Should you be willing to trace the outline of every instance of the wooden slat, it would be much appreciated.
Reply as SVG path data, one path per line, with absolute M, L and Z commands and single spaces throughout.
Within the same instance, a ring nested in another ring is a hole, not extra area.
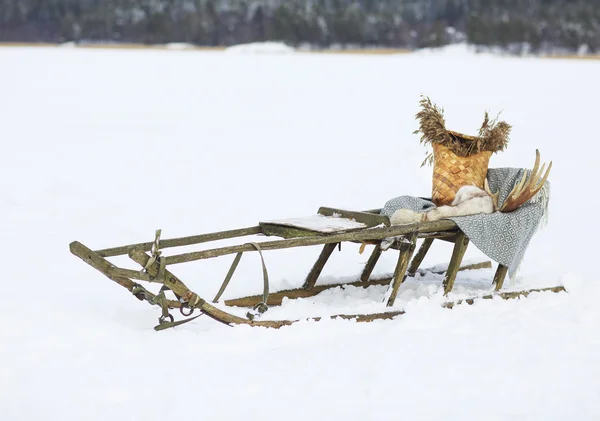
M 92 250 L 85 246 L 79 242 L 75 241 L 70 244 L 70 251 L 75 255 L 91 266 L 105 275 L 109 279 L 124 287 L 131 292 L 136 285 L 132 280 L 125 276 L 123 276 L 123 272 L 119 275 L 118 275 L 120 268 L 118 268 L 110 262 L 102 257 Z M 175 308 L 180 307 L 180 303 L 173 300 L 168 300 L 167 303 L 170 307 Z M 151 297 L 155 296 L 151 292 L 147 292 Z M 143 297 L 136 296 L 138 299 L 143 300 Z
M 453 243 L 455 243 L 457 236 L 457 231 L 448 231 L 450 232 L 445 232 L 427 233 L 419 234 L 419 238 L 424 239 L 438 239 L 442 241 Z
M 324 245 L 323 249 L 314 265 L 308 275 L 303 286 L 304 289 L 310 289 L 314 287 L 318 278 L 321 273 L 324 266 L 329 258 L 336 247 L 338 243 L 330 243 Z
M 415 232 L 424 233 L 446 231 L 456 229 L 456 224 L 450 220 L 439 220 L 417 224 L 401 225 L 388 227 L 364 229 L 359 231 L 340 234 L 328 235 L 321 235 L 312 237 L 296 238 L 264 242 L 259 243 L 262 250 L 272 250 L 308 246 L 347 241 L 356 241 L 380 239 L 405 235 Z M 244 244 L 176 255 L 166 257 L 166 264 L 171 265 L 220 256 L 235 253 L 242 251 L 253 251 L 257 250 L 251 244 Z
M 552 292 L 557 293 L 566 291 L 563 286 L 557 286 L 553 287 L 548 287 L 544 288 L 527 290 L 523 291 L 505 292 L 496 292 L 492 294 L 488 294 L 481 297 L 472 298 L 459 300 L 455 302 L 447 302 L 442 305 L 445 308 L 452 308 L 457 305 L 463 304 L 463 303 L 471 305 L 478 299 L 492 299 L 496 297 L 499 297 L 506 300 L 510 299 L 514 299 L 523 297 L 527 297 L 529 294 L 537 292 Z
M 412 276 L 416 273 L 433 242 L 433 238 L 426 238 L 423 242 L 417 253 L 411 262 L 410 266 L 408 270 L 408 274 Z
M 122 276 L 118 276 L 110 274 L 110 271 L 115 269 L 117 267 L 104 258 L 78 241 L 75 241 L 70 244 L 70 250 L 72 254 L 78 257 L 113 281 L 131 291 L 135 285 L 135 283 L 126 277 Z
M 132 279 L 141 280 L 149 282 L 153 282 L 153 279 L 147 274 L 140 271 L 133 270 L 116 267 L 110 268 L 107 272 L 109 275 L 122 277 L 126 277 Z M 162 282 L 157 282 L 160 283 Z
M 329 234 L 325 233 L 319 232 L 300 228 L 281 225 L 270 223 L 265 223 L 261 222 L 259 225 L 264 235 L 281 237 L 287 239 L 291 238 L 308 237 L 320 236 Z
M 160 240 L 160 249 L 198 244 L 213 241 L 251 235 L 260 234 L 261 230 L 260 226 L 256 226 L 246 228 L 196 235 L 192 236 Z M 145 251 L 151 251 L 154 242 L 145 242 L 98 250 L 95 252 L 102 257 L 108 257 L 128 254 L 130 250 L 135 249 Z
M 456 275 L 461 263 L 466 250 L 469 243 L 469 239 L 464 233 L 460 232 L 457 237 L 450 262 L 443 282 L 444 288 L 444 295 L 447 295 L 453 288 Z
M 475 270 L 484 269 L 488 269 L 492 267 L 492 261 L 484 261 L 484 262 L 462 265 L 459 267 L 458 271 Z M 448 269 L 435 271 L 429 270 L 420 269 L 416 271 L 424 275 L 428 273 L 437 274 L 441 275 L 447 272 Z
M 497 291 L 501 289 L 508 271 L 508 267 L 507 267 L 503 265 L 499 264 L 493 279 L 493 285 L 495 285 L 495 290 Z
M 414 251 L 416 244 L 417 237 L 417 233 L 415 231 L 409 238 L 410 244 L 408 248 L 400 252 L 398 262 L 394 274 L 392 282 L 390 294 L 387 301 L 387 306 L 389 307 L 393 306 L 400 287 L 406 277 L 406 271 L 408 267 L 409 263 Z
M 362 282 L 367 282 L 369 279 L 382 253 L 380 246 L 376 244 L 364 268 L 360 278 Z
M 373 227 L 382 224 L 386 226 L 390 226 L 390 219 L 386 216 L 373 213 L 357 211 L 353 211 L 340 209 L 325 207 L 321 207 L 318 211 L 319 214 L 327 216 L 333 216 L 335 213 L 345 218 L 352 219 L 365 224 L 369 227 Z

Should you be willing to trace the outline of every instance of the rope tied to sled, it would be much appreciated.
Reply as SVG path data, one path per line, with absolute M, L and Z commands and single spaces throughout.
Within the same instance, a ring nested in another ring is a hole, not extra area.
M 151 279 L 157 281 L 161 281 L 164 279 L 164 275 L 166 266 L 166 261 L 161 258 L 162 251 L 160 249 L 160 238 L 162 230 L 158 228 L 155 233 L 155 239 L 151 249 L 151 256 L 148 261 L 144 267 L 146 271 L 157 261 L 159 265 L 159 269 L 157 275 Z
M 181 324 L 192 320 L 201 315 L 199 315 L 189 319 L 177 322 L 174 321 L 174 317 L 169 313 L 169 304 L 165 292 L 169 290 L 169 288 L 163 285 L 159 291 L 159 293 L 155 295 L 139 284 L 135 284 L 131 291 L 134 296 L 141 300 L 145 300 L 152 305 L 157 305 L 161 307 L 161 315 L 158 320 L 159 321 L 159 325 L 155 327 L 155 330 L 161 330 Z M 191 313 L 187 314 L 191 316 Z
M 199 317 L 204 314 L 201 307 L 206 303 L 196 294 L 190 291 L 183 296 L 178 295 L 177 293 L 167 286 L 166 267 L 166 259 L 161 256 L 160 243 L 161 229 L 155 230 L 155 238 L 151 250 L 151 255 L 143 266 L 142 272 L 147 274 L 152 281 L 161 283 L 163 284 L 156 295 L 150 292 L 140 285 L 136 284 L 131 292 L 140 299 L 144 299 L 152 305 L 158 305 L 161 309 L 161 315 L 158 319 L 159 324 L 153 328 L 157 331 L 162 330 L 180 325 L 191 321 Z M 173 315 L 168 311 L 172 306 L 166 296 L 166 291 L 171 291 L 179 302 L 180 304 L 179 308 L 182 315 L 186 317 L 191 316 L 196 308 L 200 309 L 200 314 L 183 320 L 175 321 Z M 154 277 L 151 272 L 156 275 Z
M 262 302 L 255 305 L 251 311 L 247 312 L 246 316 L 249 320 L 253 320 L 257 317 L 259 317 L 268 310 L 268 305 L 267 305 L 269 293 L 269 277 L 261 247 L 258 243 L 253 242 L 248 244 L 254 247 L 258 251 L 261 261 L 263 276 L 263 293 Z M 243 252 L 237 253 L 225 278 L 218 292 L 214 298 L 212 303 L 217 303 L 228 286 L 233 275 L 241 259 Z

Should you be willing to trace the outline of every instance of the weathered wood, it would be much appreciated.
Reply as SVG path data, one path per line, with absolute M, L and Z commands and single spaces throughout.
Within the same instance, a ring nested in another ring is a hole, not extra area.
M 499 264 L 493 279 L 493 285 L 495 285 L 495 290 L 498 291 L 502 288 L 504 281 L 508 271 L 508 267 L 507 267 L 503 265 Z
M 125 277 L 132 279 L 141 280 L 149 282 L 163 283 L 159 281 L 154 281 L 152 277 L 147 274 L 140 271 L 133 270 L 116 267 L 112 268 L 109 268 L 107 272 L 110 276 Z
M 464 233 L 460 232 L 457 236 L 451 259 L 443 282 L 444 288 L 444 295 L 447 295 L 453 288 L 455 279 L 468 245 L 469 243 L 469 239 Z
M 523 291 L 507 292 L 499 292 L 478 297 L 466 299 L 462 299 L 455 302 L 447 302 L 442 305 L 445 308 L 452 308 L 457 305 L 465 303 L 471 306 L 477 299 L 492 299 L 496 297 L 499 297 L 506 300 L 519 298 L 526 297 L 530 294 L 536 292 L 552 292 L 557 293 L 566 291 L 563 286 L 557 286 L 555 287 L 548 287 L 544 288 L 527 290 Z
M 109 279 L 124 287 L 131 292 L 136 285 L 137 284 L 121 273 L 121 275 L 115 275 L 122 269 L 117 267 L 107 260 L 102 257 L 92 250 L 85 246 L 79 242 L 75 241 L 70 244 L 70 249 L 71 253 L 80 258 L 85 262 L 103 274 Z M 180 303 L 173 300 L 168 300 L 168 305 L 173 308 L 180 307 Z M 148 291 L 147 293 L 150 297 L 154 297 L 156 295 Z M 141 296 L 136 296 L 137 299 L 144 300 Z
M 210 233 L 192 236 L 160 240 L 160 249 L 198 244 L 206 242 L 258 234 L 262 233 L 260 226 Z M 144 251 L 151 251 L 154 242 L 141 243 L 128 245 L 112 248 L 97 250 L 96 253 L 102 257 L 108 257 L 128 254 L 130 250 L 136 249 Z
M 330 244 L 325 244 L 317 260 L 308 275 L 303 286 L 304 289 L 310 289 L 314 287 L 318 278 L 321 273 L 324 266 L 330 257 L 337 245 L 337 243 L 328 243 Z
M 433 242 L 434 238 L 426 238 L 423 242 L 417 253 L 414 257 L 412 261 L 408 270 L 408 274 L 412 276 L 416 273 L 423 260 L 430 248 Z
M 487 269 L 492 267 L 492 261 L 484 261 L 484 262 L 462 265 L 459 267 L 458 271 L 474 270 L 483 269 Z M 448 269 L 441 270 L 419 269 L 418 268 L 417 272 L 424 276 L 429 273 L 434 274 L 442 275 L 446 273 Z
M 350 287 L 365 288 L 375 285 L 388 285 L 393 277 L 388 276 L 380 279 L 367 281 L 357 281 L 349 283 L 342 283 L 323 285 L 315 285 L 312 289 L 299 288 L 279 291 L 269 294 L 267 305 L 272 306 L 280 306 L 284 298 L 293 299 L 306 298 L 314 296 L 326 290 L 341 287 L 352 286 Z M 254 295 L 224 301 L 225 305 L 229 306 L 246 307 L 252 307 L 261 302 L 264 296 L 261 295 Z
M 441 232 L 423 233 L 419 232 L 418 239 L 438 239 L 449 242 L 454 243 L 457 235 L 457 231 L 447 231 L 445 232 Z M 361 244 L 361 250 L 368 245 L 377 245 L 381 244 L 382 240 L 364 240 L 362 241 L 350 241 L 352 242 Z M 390 249 L 401 250 L 402 249 L 402 245 L 395 242 L 389 247 Z M 362 254 L 362 250 L 358 252 Z
M 72 254 L 78 257 L 113 281 L 131 291 L 133 290 L 135 283 L 126 277 L 121 276 L 117 276 L 110 274 L 110 271 L 115 269 L 117 267 L 104 258 L 78 241 L 75 241 L 70 243 L 69 247 Z
M 366 282 L 368 281 L 381 255 L 382 251 L 378 244 L 376 244 L 366 264 L 360 277 L 361 281 Z
M 400 287 L 406 276 L 406 271 L 415 248 L 418 233 L 414 232 L 408 238 L 410 245 L 404 250 L 400 251 L 398 262 L 396 266 L 392 281 L 391 289 L 389 297 L 387 301 L 387 306 L 389 307 L 393 306 Z
M 270 250 L 317 245 L 347 241 L 356 241 L 380 239 L 404 235 L 415 232 L 422 233 L 436 232 L 456 229 L 456 224 L 450 220 L 440 220 L 416 224 L 402 225 L 387 227 L 363 229 L 359 231 L 330 235 L 320 235 L 312 237 L 294 238 L 260 243 L 261 250 Z M 166 257 L 166 264 L 170 265 L 182 263 L 236 253 L 243 251 L 255 251 L 255 248 L 249 244 L 244 244 L 176 255 Z
M 164 271 L 164 276 L 162 279 L 162 283 L 180 297 L 185 297 L 190 296 L 191 292 L 180 279 L 166 269 Z M 143 250 L 129 250 L 129 257 L 143 267 L 145 267 L 150 257 Z M 146 269 L 149 275 L 153 277 L 157 276 L 159 272 L 159 266 L 158 262 L 155 262 Z
M 338 319 L 353 320 L 357 322 L 371 322 L 375 320 L 390 320 L 396 317 L 396 316 L 405 314 L 406 311 L 400 310 L 398 311 L 393 311 L 378 313 L 369 314 L 365 314 L 345 315 L 345 314 L 330 316 L 329 319 Z M 321 320 L 321 317 L 310 318 L 309 320 L 317 321 Z
M 441 232 L 425 233 L 421 233 L 419 234 L 419 238 L 425 239 L 429 238 L 434 239 L 446 240 L 447 241 L 454 242 L 456 236 L 456 232 L 452 231 L 450 232 Z
M 492 267 L 492 262 L 490 261 L 482 261 L 484 262 L 475 263 L 471 264 L 463 265 L 459 268 L 459 271 L 474 270 L 484 269 L 488 269 Z M 438 272 L 434 272 L 432 273 L 436 273 Z
M 328 235 L 327 233 L 323 233 L 300 228 L 261 222 L 260 225 L 263 234 L 269 236 L 275 236 L 285 238 L 287 239 L 290 238 L 311 237 L 324 235 Z
M 319 214 L 327 216 L 332 216 L 335 214 L 339 215 L 342 217 L 355 220 L 355 221 L 363 223 L 367 225 L 367 227 L 374 227 L 382 224 L 386 226 L 390 226 L 391 224 L 389 218 L 386 216 L 368 212 L 354 211 L 333 208 L 325 207 L 321 207 L 318 211 Z

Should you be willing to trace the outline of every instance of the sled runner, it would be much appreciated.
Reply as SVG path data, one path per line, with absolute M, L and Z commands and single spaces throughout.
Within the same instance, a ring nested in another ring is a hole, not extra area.
M 277 328 L 295 323 L 300 320 L 263 320 L 262 314 L 271 306 L 279 305 L 284 298 L 296 299 L 314 296 L 327 289 L 339 287 L 344 284 L 317 285 L 319 275 L 335 248 L 346 242 L 361 244 L 361 253 L 368 244 L 374 247 L 359 279 L 346 285 L 364 288 L 375 285 L 389 285 L 380 313 L 371 314 L 335 315 L 330 318 L 351 319 L 362 322 L 391 318 L 403 314 L 403 310 L 392 308 L 404 280 L 415 275 L 434 240 L 452 242 L 454 246 L 443 281 L 445 296 L 452 291 L 457 272 L 461 270 L 491 267 L 491 261 L 476 265 L 460 266 L 470 240 L 451 219 L 392 226 L 388 217 L 380 214 L 380 210 L 352 211 L 322 207 L 314 216 L 261 222 L 256 226 L 181 238 L 161 239 L 161 230 L 156 231 L 154 241 L 94 251 L 76 240 L 70 244 L 70 252 L 130 292 L 138 299 L 160 307 L 162 311 L 156 331 L 186 323 L 203 314 L 227 325 L 247 325 Z M 271 250 L 322 245 L 322 251 L 300 288 L 270 293 L 268 275 L 262 253 Z M 215 298 L 209 301 L 190 290 L 169 268 L 175 265 L 232 254 L 236 256 Z M 243 253 L 257 252 L 262 262 L 263 276 L 263 294 L 218 302 L 234 273 Z M 263 237 L 278 237 L 278 239 L 258 242 L 241 242 L 240 244 L 179 254 L 163 255 L 166 249 L 200 244 L 213 241 L 259 235 Z M 478 298 L 500 297 L 506 299 L 521 297 L 535 291 L 564 291 L 563 287 L 556 287 L 516 292 L 501 292 L 507 272 L 507 266 L 499 265 L 492 281 L 495 292 Z M 371 275 L 382 253 L 388 250 L 398 251 L 398 260 L 392 276 L 372 279 Z M 124 269 L 110 262 L 108 258 L 127 255 L 140 266 L 140 270 Z M 227 306 L 250 307 L 245 317 L 237 316 L 222 309 Z M 140 283 L 160 284 L 160 291 L 154 294 Z M 175 322 L 171 309 L 179 309 L 182 315 L 189 318 Z M 443 306 L 450 308 L 459 303 L 448 302 Z M 166 296 L 167 291 L 175 295 L 172 300 Z M 420 239 L 421 244 L 418 250 L 416 246 Z M 465 300 L 469 305 L 473 300 Z

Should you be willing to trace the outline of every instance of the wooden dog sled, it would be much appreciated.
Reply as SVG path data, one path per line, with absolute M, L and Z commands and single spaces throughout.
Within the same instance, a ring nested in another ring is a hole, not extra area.
M 335 315 L 330 318 L 352 319 L 361 322 L 394 318 L 405 311 L 392 308 L 403 281 L 417 273 L 420 265 L 435 239 L 455 243 L 443 283 L 445 296 L 451 291 L 458 271 L 491 266 L 491 261 L 476 265 L 460 266 L 470 240 L 450 219 L 407 225 L 391 226 L 389 219 L 377 210 L 359 212 L 322 207 L 314 217 L 262 222 L 256 226 L 174 239 L 160 239 L 161 231 L 157 230 L 154 241 L 94 251 L 76 240 L 70 244 L 70 252 L 132 293 L 138 299 L 160 307 L 162 311 L 156 331 L 186 323 L 203 314 L 230 326 L 240 324 L 276 328 L 292 324 L 300 320 L 261 320 L 261 315 L 271 306 L 279 305 L 285 297 L 292 299 L 311 297 L 327 289 L 338 287 L 343 284 L 317 285 L 317 281 L 324 266 L 334 250 L 344 242 L 361 243 L 361 252 L 366 244 L 375 245 L 358 281 L 346 284 L 365 288 L 374 285 L 389 285 L 381 312 L 372 314 Z M 264 251 L 321 245 L 323 249 L 301 288 L 270 293 L 267 270 L 261 255 Z M 183 281 L 168 270 L 171 266 L 235 253 L 231 267 L 214 299 L 210 302 L 190 290 Z M 245 317 L 236 316 L 216 305 L 233 275 L 242 255 L 247 252 L 259 252 L 262 262 L 264 283 L 263 294 L 224 301 L 225 306 L 250 307 Z M 280 238 L 275 240 L 247 243 L 180 254 L 164 255 L 165 249 L 256 235 Z M 563 286 L 517 292 L 500 292 L 508 269 L 500 264 L 493 279 L 494 292 L 478 298 L 500 297 L 504 299 L 523 297 L 534 291 L 564 291 Z M 371 280 L 371 275 L 384 249 L 391 249 L 400 252 L 393 276 Z M 140 270 L 124 269 L 110 262 L 107 258 L 126 255 L 141 266 Z M 154 293 L 142 286 L 141 282 L 160 285 L 160 292 Z M 175 321 L 171 309 L 178 309 L 187 319 Z M 444 307 L 450 308 L 459 303 L 447 302 Z M 415 254 L 416 246 L 419 239 L 423 242 Z M 166 296 L 167 291 L 175 295 L 170 299 Z M 471 304 L 472 299 L 463 301 Z M 196 309 L 200 313 L 192 315 Z

